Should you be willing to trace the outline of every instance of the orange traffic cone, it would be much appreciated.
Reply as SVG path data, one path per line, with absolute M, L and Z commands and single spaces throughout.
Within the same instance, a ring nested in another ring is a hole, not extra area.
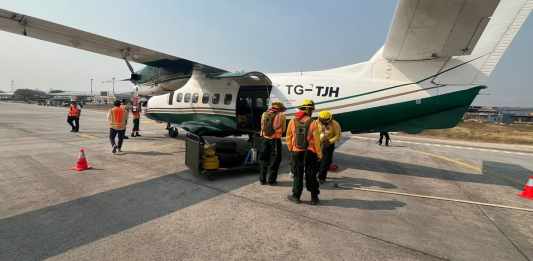
M 533 201 L 533 176 L 530 176 L 525 186 L 524 187 L 523 191 L 520 193 L 518 194 L 521 196 L 528 199 L 532 199 Z
M 83 171 L 91 168 L 88 164 L 88 162 L 85 156 L 85 153 L 83 148 L 80 148 L 80 152 L 78 160 L 76 163 L 76 166 L 72 169 L 79 171 Z

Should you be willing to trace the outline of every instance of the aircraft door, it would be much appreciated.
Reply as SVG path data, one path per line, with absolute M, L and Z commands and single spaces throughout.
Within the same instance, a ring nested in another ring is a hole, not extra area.
M 236 108 L 238 123 L 238 128 L 246 132 L 259 132 L 262 113 L 268 109 L 269 99 L 271 88 L 270 86 L 252 86 L 248 87 L 244 86 L 240 86 L 239 93 L 237 99 L 237 108 Z

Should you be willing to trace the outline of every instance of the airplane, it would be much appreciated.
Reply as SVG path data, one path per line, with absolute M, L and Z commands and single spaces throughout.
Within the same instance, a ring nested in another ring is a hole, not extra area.
M 344 132 L 359 133 L 385 131 L 397 131 L 416 133 L 426 129 L 450 128 L 456 126 L 479 92 L 486 88 L 485 83 L 533 8 L 533 0 L 399 0 L 397 5 L 386 41 L 368 61 L 327 70 L 289 73 L 233 72 L 155 51 L 10 11 L 0 9 L 0 30 L 118 58 L 123 59 L 131 72 L 130 81 L 139 86 L 149 86 L 138 93 L 156 95 L 149 99 L 146 114 L 151 119 L 172 124 L 169 133 L 174 134 L 176 126 L 201 136 L 224 136 L 255 133 L 259 130 L 261 115 L 272 101 L 282 101 L 287 108 L 286 113 L 289 119 L 294 115 L 302 99 L 314 99 L 316 111 L 331 110 Z M 147 65 L 141 71 L 134 71 L 129 61 Z

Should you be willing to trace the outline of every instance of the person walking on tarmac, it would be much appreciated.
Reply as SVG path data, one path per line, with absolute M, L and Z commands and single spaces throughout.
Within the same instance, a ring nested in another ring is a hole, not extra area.
M 318 175 L 319 183 L 323 184 L 326 180 L 328 170 L 331 164 L 333 159 L 333 155 L 335 147 L 335 143 L 338 142 L 341 136 L 341 128 L 338 122 L 334 120 L 330 111 L 321 111 L 319 114 L 319 118 L 317 121 L 319 128 L 322 147 L 322 153 L 323 157 L 320 163 L 319 173 Z
M 141 106 L 139 102 L 137 105 L 132 106 L 133 129 L 132 130 L 131 137 L 140 137 L 141 135 L 139 133 L 140 118 L 141 112 Z
M 79 118 L 81 113 L 81 109 L 75 101 L 71 101 L 71 104 L 70 104 L 68 113 L 67 122 L 71 127 L 71 132 L 79 132 Z
M 319 184 L 317 178 L 317 174 L 320 160 L 322 156 L 319 128 L 317 122 L 311 119 L 312 113 L 314 109 L 314 102 L 306 98 L 299 107 L 299 111 L 295 114 L 295 118 L 290 121 L 287 128 L 286 139 L 288 149 L 291 154 L 291 165 L 294 172 L 292 195 L 288 195 L 288 199 L 296 203 L 301 203 L 300 198 L 303 191 L 304 174 L 305 172 L 305 181 L 307 190 L 311 193 L 311 204 L 315 205 L 319 203 Z
M 385 145 L 389 147 L 390 141 L 391 140 L 388 132 L 382 132 L 384 131 L 380 132 L 380 137 L 378 142 L 381 147 L 384 136 L 386 140 L 385 141 Z
M 261 184 L 264 185 L 268 184 L 273 185 L 277 184 L 278 169 L 282 158 L 282 145 L 281 138 L 286 129 L 286 119 L 284 114 L 285 108 L 282 102 L 274 101 L 268 110 L 263 113 L 261 119 L 261 135 L 263 144 L 261 153 L 259 158 L 260 164 L 260 175 L 259 179 Z M 268 174 L 268 180 L 267 177 L 267 172 Z
M 112 147 L 112 153 L 121 152 L 126 126 L 126 123 L 128 115 L 126 111 L 121 107 L 121 102 L 117 100 L 114 103 L 114 108 L 110 109 L 107 115 L 108 120 L 110 128 L 109 136 Z M 118 143 L 119 144 L 115 143 L 115 139 L 118 135 Z

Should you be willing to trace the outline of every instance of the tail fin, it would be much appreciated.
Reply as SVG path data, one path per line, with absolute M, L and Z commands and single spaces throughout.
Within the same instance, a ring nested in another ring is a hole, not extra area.
M 463 56 L 453 56 L 443 67 L 441 71 L 456 67 L 462 64 L 467 64 L 467 66 L 463 66 L 461 70 L 452 71 L 441 75 L 434 80 L 439 83 L 476 84 L 485 84 L 498 63 L 533 9 L 533 0 L 501 0 L 475 47 L 471 54 Z

